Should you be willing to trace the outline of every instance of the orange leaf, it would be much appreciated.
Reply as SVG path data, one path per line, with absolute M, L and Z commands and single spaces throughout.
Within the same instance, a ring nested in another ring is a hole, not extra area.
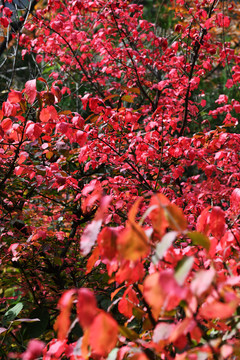
M 90 273 L 96 262 L 99 258 L 99 249 L 97 246 L 93 251 L 87 262 L 86 269 L 86 274 Z
M 159 273 L 153 273 L 155 274 L 148 275 L 145 280 L 143 286 L 144 284 L 144 287 L 143 294 L 146 301 L 150 306 L 152 308 L 152 312 L 155 319 L 157 319 L 161 311 L 164 301 L 164 295 L 160 286 L 159 285 Z
M 153 225 L 154 230 L 162 237 L 165 233 L 166 229 L 168 226 L 168 222 L 165 216 L 164 210 L 163 207 L 169 204 L 169 200 L 162 194 L 156 194 L 158 195 L 154 195 L 151 199 L 150 206 L 152 206 L 156 205 L 158 207 L 151 211 L 151 212 L 149 216 Z
M 101 356 L 107 356 L 110 352 L 115 346 L 117 342 L 118 336 L 118 325 L 116 321 L 108 314 L 104 312 L 102 312 L 96 316 L 90 328 L 89 341 L 91 347 L 94 353 Z
M 71 322 L 70 320 L 70 316 L 72 305 L 76 291 L 74 290 L 67 290 L 62 296 L 59 301 L 58 306 L 60 310 L 60 313 L 54 325 L 54 330 L 58 332 L 58 339 L 62 341 L 63 340 L 65 339 L 68 333 Z
M 117 240 L 118 250 L 120 255 L 125 259 L 135 261 L 146 256 L 149 250 L 149 248 L 148 239 L 144 231 L 138 224 L 134 223 L 130 223 L 128 227 L 123 230 Z
M 135 222 L 136 216 L 138 211 L 139 205 L 142 200 L 142 197 L 138 197 L 137 199 L 131 208 L 128 214 L 128 218 L 130 222 Z
M 183 213 L 183 212 L 177 205 L 173 204 L 170 204 L 166 206 L 165 211 L 166 216 L 170 226 L 173 229 L 179 231 L 185 230 L 187 227 L 187 221 Z

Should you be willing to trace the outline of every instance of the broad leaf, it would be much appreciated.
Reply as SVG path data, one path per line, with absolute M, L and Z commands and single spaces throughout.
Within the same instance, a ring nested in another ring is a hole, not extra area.
M 94 295 L 93 292 L 88 289 L 84 288 L 78 290 L 77 301 L 77 313 L 79 322 L 83 329 L 85 329 L 89 327 L 92 323 L 94 319 L 97 315 L 98 310 L 97 307 L 97 303 Z
M 100 356 L 107 356 L 110 352 L 115 346 L 117 342 L 118 336 L 118 325 L 116 321 L 108 314 L 101 311 L 95 318 L 90 328 L 89 341 L 91 347 L 93 352 L 94 353 Z
M 192 256 L 188 257 L 186 257 L 181 260 L 177 265 L 175 272 L 175 279 L 176 279 L 178 284 L 181 285 L 183 285 L 194 263 L 194 257 Z
M 31 104 L 33 104 L 35 100 L 37 94 L 36 83 L 36 79 L 34 79 L 26 82 L 25 87 L 25 93 L 27 96 L 27 101 Z
M 210 242 L 209 238 L 205 235 L 199 232 L 195 231 L 194 232 L 190 232 L 187 234 L 192 241 L 193 244 L 196 245 L 204 247 L 208 252 L 210 248 Z

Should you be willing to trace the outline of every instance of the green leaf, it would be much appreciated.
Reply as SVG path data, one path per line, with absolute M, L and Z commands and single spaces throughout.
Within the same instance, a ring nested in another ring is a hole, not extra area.
M 192 268 L 194 261 L 194 257 L 192 256 L 190 257 L 186 257 L 179 261 L 176 268 L 175 273 L 175 278 L 179 285 L 183 285 L 185 280 L 187 277 L 189 273 Z
M 23 304 L 24 303 L 20 302 L 13 307 L 7 310 L 3 317 L 3 325 L 6 325 L 8 321 L 9 322 L 12 321 L 16 318 L 23 308 Z
M 119 326 L 119 330 L 121 334 L 125 337 L 130 340 L 135 340 L 139 338 L 138 334 L 134 331 L 133 330 L 128 328 L 124 326 Z
M 23 324 L 22 326 L 22 330 L 23 338 L 26 339 L 32 338 L 36 338 L 43 334 L 46 329 L 47 329 L 49 322 L 49 314 L 46 308 L 36 308 L 31 312 L 30 317 L 33 322 L 28 322 Z M 37 317 L 38 321 L 36 323 L 35 321 Z
M 161 241 L 157 244 L 156 249 L 156 256 L 158 259 L 162 259 L 166 252 L 171 246 L 174 240 L 176 239 L 177 233 L 176 231 L 172 231 L 170 232 L 169 232 L 163 236 Z
M 193 244 L 196 245 L 204 247 L 208 252 L 210 248 L 210 242 L 209 238 L 205 235 L 199 232 L 195 231 L 194 232 L 190 232 L 187 234 L 190 239 L 191 239 Z
M 20 318 L 22 319 L 17 319 L 13 321 L 12 320 L 12 324 L 17 325 L 15 324 L 25 323 L 29 323 L 38 322 L 41 320 L 37 318 L 32 319 L 26 318 Z
M 135 102 L 134 101 L 133 97 L 129 95 L 124 95 L 124 97 L 123 95 L 121 99 L 124 101 L 131 103 Z

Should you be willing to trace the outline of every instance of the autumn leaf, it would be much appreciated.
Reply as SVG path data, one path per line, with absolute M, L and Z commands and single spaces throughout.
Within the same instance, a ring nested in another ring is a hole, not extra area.
M 54 330 L 58 332 L 58 339 L 62 341 L 63 340 L 65 339 L 68 333 L 70 326 L 71 322 L 70 319 L 70 315 L 73 302 L 76 291 L 74 290 L 68 290 L 63 294 L 58 303 L 58 307 L 60 311 L 60 312 L 54 325 Z
M 157 194 L 152 197 L 150 203 L 150 207 L 154 207 L 149 216 L 151 221 L 153 225 L 154 230 L 158 232 L 159 236 L 161 237 L 164 235 L 167 228 L 169 224 L 167 219 L 165 215 L 164 208 L 166 206 L 169 204 L 169 200 L 162 194 Z M 156 209 L 155 205 L 156 206 L 158 207 Z
M 192 280 L 190 288 L 193 293 L 194 294 L 199 297 L 200 296 L 205 292 L 208 290 L 212 283 L 216 273 L 215 274 L 215 270 L 212 268 L 208 269 L 210 270 L 201 270 L 196 273 L 194 279 Z
M 205 319 L 217 319 L 217 318 L 222 320 L 230 318 L 236 310 L 237 306 L 237 301 L 233 301 L 229 303 L 223 303 L 216 300 L 210 303 L 206 302 L 203 304 L 199 310 L 199 315 Z
M 105 227 L 107 228 L 102 229 L 98 236 L 98 245 L 100 253 L 100 255 L 103 259 L 106 258 L 110 260 L 111 260 L 116 256 L 117 248 L 117 235 L 118 235 L 117 231 L 113 228 L 109 228 Z
M 149 248 L 148 239 L 143 229 L 136 223 L 129 223 L 127 227 L 121 232 L 117 240 L 117 248 L 119 253 L 124 259 L 129 260 L 135 261 L 144 257 L 148 254 Z
M 240 209 L 240 188 L 235 188 L 232 193 L 230 199 L 231 208 L 232 208 L 235 213 L 237 213 Z
M 111 350 L 115 347 L 118 337 L 118 325 L 116 321 L 108 314 L 104 312 L 100 312 L 95 318 L 90 328 L 89 341 L 91 347 L 94 354 L 101 356 L 107 356 Z
M 34 102 L 37 94 L 36 83 L 36 79 L 31 80 L 27 81 L 25 85 L 25 89 L 24 90 L 27 97 L 27 101 L 32 105 Z
M 84 288 L 81 289 L 77 291 L 77 313 L 79 322 L 83 329 L 85 329 L 89 327 L 92 323 L 94 319 L 97 315 L 98 311 L 97 307 L 97 303 L 94 295 L 93 292 L 88 289 Z
M 175 204 L 169 204 L 164 208 L 165 214 L 171 228 L 178 231 L 182 231 L 186 229 L 187 227 L 187 221 L 184 215 L 182 210 Z

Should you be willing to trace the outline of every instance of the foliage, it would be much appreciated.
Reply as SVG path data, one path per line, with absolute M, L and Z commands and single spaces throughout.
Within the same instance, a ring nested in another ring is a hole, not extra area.
M 0 207 L 1 265 L 0 295 L 1 305 L 0 350 L 2 358 L 43 359 L 174 359 L 238 359 L 240 350 L 239 335 L 239 261 L 240 235 L 239 222 L 240 200 L 239 172 L 240 136 L 237 129 L 240 110 L 238 96 L 240 76 L 239 51 L 235 36 L 238 30 L 239 4 L 210 0 L 163 2 L 155 6 L 163 16 L 153 23 L 143 18 L 143 6 L 124 0 L 65 1 L 50 0 L 32 12 L 18 37 L 23 57 L 33 55 L 44 70 L 41 75 L 27 80 L 23 90 L 11 89 L 0 111 Z M 10 13 L 2 7 L 1 25 L 7 27 L 11 22 Z

